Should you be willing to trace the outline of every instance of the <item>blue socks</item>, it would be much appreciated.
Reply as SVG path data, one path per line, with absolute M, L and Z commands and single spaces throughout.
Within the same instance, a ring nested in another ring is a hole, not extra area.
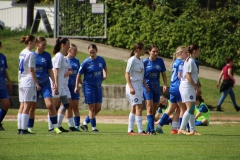
M 53 116 L 51 117 L 50 115 L 50 120 L 52 123 L 53 124 L 57 124 L 57 116 Z
M 88 115 L 85 120 L 85 121 L 87 124 L 90 123 L 90 117 Z
M 96 127 L 96 119 L 94 118 L 89 120 L 91 121 L 90 122 L 92 127 Z
M 6 111 L 2 108 L 0 112 L 0 123 L 1 123 L 5 116 L 7 112 L 8 111 Z
M 152 115 L 147 115 L 148 123 L 146 131 L 149 132 L 154 132 L 154 116 Z
M 195 126 L 202 126 L 203 122 L 202 124 L 202 121 L 196 121 L 195 124 Z
M 74 119 L 75 126 L 79 126 L 80 124 L 80 116 L 75 116 Z
M 167 120 L 168 122 L 169 116 L 165 113 L 164 113 L 161 118 L 159 124 L 160 126 L 164 126 L 162 125 L 166 124 Z
M 29 118 L 28 124 L 28 128 L 33 128 L 34 124 L 34 118 Z

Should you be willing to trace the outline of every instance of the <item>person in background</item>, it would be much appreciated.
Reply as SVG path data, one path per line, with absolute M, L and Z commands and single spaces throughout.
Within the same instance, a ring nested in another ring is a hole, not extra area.
M 220 94 L 222 91 L 221 97 L 219 99 L 217 107 L 217 111 L 223 111 L 221 107 L 221 106 L 228 94 L 229 94 L 232 101 L 234 107 L 237 112 L 240 110 L 240 107 L 237 105 L 235 97 L 235 94 L 232 88 L 233 88 L 234 84 L 235 84 L 234 73 L 232 68 L 234 63 L 234 59 L 230 57 L 231 58 L 225 58 L 226 64 L 223 68 L 220 74 L 219 79 L 216 85 L 216 87 L 219 87 L 223 77 L 223 81 L 220 88 Z
M 0 53 L 0 85 L 0 98 L 2 106 L 2 109 L 0 111 L 0 131 L 4 131 L 5 130 L 2 125 L 3 125 L 2 122 L 4 118 L 7 113 L 7 112 L 10 107 L 10 102 L 7 87 L 5 80 L 7 79 L 8 85 L 8 89 L 11 90 L 12 88 L 12 83 L 9 77 L 7 70 L 8 67 L 7 62 L 6 56 L 2 53 Z M 0 49 L 2 48 L 2 44 L 0 40 Z
M 144 71 L 144 78 L 148 87 L 150 91 L 147 90 L 143 84 L 143 96 L 146 104 L 147 112 L 147 117 L 148 123 L 146 132 L 151 135 L 156 135 L 156 133 L 154 129 L 154 116 L 159 105 L 159 98 L 161 93 L 160 88 L 160 74 L 162 75 L 163 83 L 164 81 L 163 89 L 163 93 L 166 92 L 167 88 L 167 83 L 166 68 L 164 62 L 162 58 L 158 57 L 158 47 L 155 45 L 151 45 L 149 49 L 149 57 L 143 60 L 145 73 Z
M 201 95 L 197 95 L 196 98 L 196 104 L 194 113 L 195 117 L 195 126 L 208 126 L 209 124 L 210 117 L 210 113 L 208 108 L 206 104 L 205 104 L 203 99 Z
M 99 131 L 96 126 L 96 116 L 101 109 L 102 101 L 102 83 L 107 77 L 107 66 L 105 61 L 103 57 L 97 56 L 97 54 L 98 50 L 96 45 L 91 43 L 88 47 L 89 57 L 83 61 L 77 75 L 75 87 L 75 93 L 78 93 L 79 91 L 78 87 L 79 83 L 82 85 L 85 99 L 85 103 L 88 104 L 89 108 L 89 113 L 82 125 L 80 126 L 84 131 L 88 131 L 88 126 L 86 125 L 90 122 L 92 127 L 92 131 L 95 132 L 99 132 Z M 81 76 L 84 75 L 84 77 L 83 82 Z

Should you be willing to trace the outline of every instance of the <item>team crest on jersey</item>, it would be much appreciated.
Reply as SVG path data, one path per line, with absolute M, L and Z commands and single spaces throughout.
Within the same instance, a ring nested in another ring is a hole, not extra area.
M 41 61 L 43 63 L 45 63 L 46 61 L 43 57 Z
M 189 99 L 190 97 L 191 101 L 193 99 L 193 95 L 190 95 Z
M 156 65 L 156 69 L 160 69 L 160 66 L 158 65 Z
M 1 63 L 4 64 L 4 60 L 2 60 Z
M 78 66 L 75 62 L 73 65 L 77 67 L 78 67 Z
M 134 102 L 138 102 L 138 98 L 136 98 L 135 97 Z
M 102 63 L 99 63 L 99 67 L 101 68 L 102 67 Z

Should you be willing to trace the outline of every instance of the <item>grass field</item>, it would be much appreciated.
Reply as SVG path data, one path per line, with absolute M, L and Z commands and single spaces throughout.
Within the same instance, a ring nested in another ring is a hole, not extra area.
M 48 159 L 56 160 L 63 159 L 86 159 L 113 160 L 146 159 L 150 160 L 161 159 L 175 159 L 179 160 L 204 159 L 225 159 L 239 159 L 240 155 L 239 149 L 240 137 L 239 129 L 240 124 L 211 125 L 210 127 L 197 127 L 198 132 L 204 134 L 201 136 L 170 135 L 170 126 L 164 126 L 165 134 L 158 134 L 155 136 L 130 136 L 126 135 L 127 125 L 121 124 L 98 124 L 99 133 L 85 132 L 76 133 L 76 132 L 63 133 L 59 135 L 47 132 L 47 123 L 43 122 L 36 123 L 35 128 L 35 135 L 20 135 L 16 134 L 16 122 L 5 122 L 4 125 L 6 131 L 0 132 L 0 160 L 26 159 L 24 160 L 39 159 L 39 160 Z

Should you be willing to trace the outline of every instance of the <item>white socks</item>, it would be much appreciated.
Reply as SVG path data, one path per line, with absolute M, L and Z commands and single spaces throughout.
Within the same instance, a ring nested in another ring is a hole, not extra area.
M 74 117 L 70 118 L 67 119 L 69 127 L 74 127 L 74 123 L 73 118 Z
M 17 120 L 18 118 L 18 124 L 17 122 L 18 128 L 19 129 L 21 129 L 21 124 L 22 114 L 18 113 Z
M 174 130 L 178 130 L 180 126 L 180 125 L 179 121 L 173 121 L 172 124 L 172 129 Z
M 130 131 L 133 130 L 135 121 L 135 114 L 131 113 L 130 112 L 129 117 L 128 128 L 128 132 L 132 132 Z
M 22 114 L 21 119 L 21 129 L 23 130 L 27 130 L 28 123 L 29 119 L 29 114 Z
M 64 118 L 64 114 L 58 113 L 57 121 L 58 123 L 58 127 L 61 127 L 62 126 L 62 122 Z
M 181 130 L 185 130 L 187 124 L 191 116 L 190 112 L 189 114 L 188 111 L 185 111 L 184 116 L 183 114 L 182 122 L 180 128 Z
M 136 121 L 138 129 L 138 133 L 139 133 L 143 132 L 142 121 L 142 116 L 136 116 Z
M 189 120 L 190 132 L 194 132 L 195 130 L 195 119 L 194 115 L 191 115 Z

